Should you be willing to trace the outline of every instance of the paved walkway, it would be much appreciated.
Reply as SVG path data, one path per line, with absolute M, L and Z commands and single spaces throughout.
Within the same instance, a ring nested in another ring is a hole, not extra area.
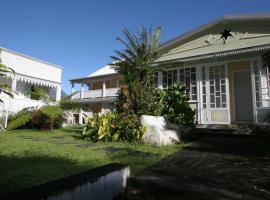
M 130 179 L 128 183 L 128 189 L 123 199 L 178 199 L 191 200 L 195 199 L 202 200 L 223 200 L 228 199 L 239 200 L 237 199 L 246 200 L 270 200 L 270 143 L 243 138 L 227 137 L 206 137 L 201 139 L 188 148 L 181 150 L 172 156 L 161 162 L 144 170 L 137 176 Z

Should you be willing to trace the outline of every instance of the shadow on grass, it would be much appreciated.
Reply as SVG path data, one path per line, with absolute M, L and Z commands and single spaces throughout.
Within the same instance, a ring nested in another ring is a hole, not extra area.
M 78 165 L 75 161 L 63 158 L 57 157 L 51 157 L 43 155 L 33 155 L 29 154 L 31 155 L 21 156 L 21 157 L 14 155 L 9 156 L 5 155 L 0 155 L 0 196 L 9 193 L 25 189 L 41 183 L 45 182 L 76 173 L 86 169 L 86 167 Z M 87 166 L 87 168 L 91 168 L 95 166 Z

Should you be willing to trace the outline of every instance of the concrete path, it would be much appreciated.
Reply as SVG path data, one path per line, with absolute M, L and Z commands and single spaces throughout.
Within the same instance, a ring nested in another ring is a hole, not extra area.
M 270 143 L 247 138 L 225 137 L 205 137 L 196 142 L 191 146 L 181 150 L 172 156 L 155 165 L 145 169 L 137 176 L 129 179 L 127 191 L 121 199 L 158 199 L 209 200 L 225 200 L 229 199 L 238 200 L 270 200 Z

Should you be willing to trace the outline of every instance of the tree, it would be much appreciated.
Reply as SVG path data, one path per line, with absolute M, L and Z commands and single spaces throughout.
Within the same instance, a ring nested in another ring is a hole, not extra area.
M 126 111 L 131 111 L 137 114 L 145 114 L 149 109 L 149 101 L 151 102 L 152 95 L 149 94 L 154 90 L 153 85 L 153 77 L 155 70 L 153 65 L 158 58 L 159 58 L 158 49 L 160 43 L 161 27 L 147 29 L 143 27 L 135 34 L 126 29 L 123 32 L 124 38 L 116 38 L 124 45 L 124 49 L 121 51 L 116 50 L 115 52 L 116 56 L 110 56 L 114 61 L 111 65 L 115 68 L 117 72 L 123 76 L 123 80 L 121 84 L 120 92 L 118 98 L 116 102 L 116 110 L 121 112 Z

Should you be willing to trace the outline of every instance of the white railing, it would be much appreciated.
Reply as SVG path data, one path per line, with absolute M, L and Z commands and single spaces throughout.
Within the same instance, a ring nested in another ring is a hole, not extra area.
M 82 93 L 80 92 L 77 93 L 71 98 L 76 99 L 85 99 L 83 98 L 90 99 L 96 98 L 111 97 L 116 97 L 118 92 L 119 88 L 108 88 L 104 91 L 104 93 L 102 89 L 86 91 Z
M 93 90 L 87 91 L 83 93 L 83 98 L 98 98 L 102 97 L 103 92 L 102 89 L 98 89 L 100 90 Z
M 110 97 L 116 97 L 119 90 L 119 88 L 108 88 L 107 90 L 106 88 L 105 95 L 105 96 Z

